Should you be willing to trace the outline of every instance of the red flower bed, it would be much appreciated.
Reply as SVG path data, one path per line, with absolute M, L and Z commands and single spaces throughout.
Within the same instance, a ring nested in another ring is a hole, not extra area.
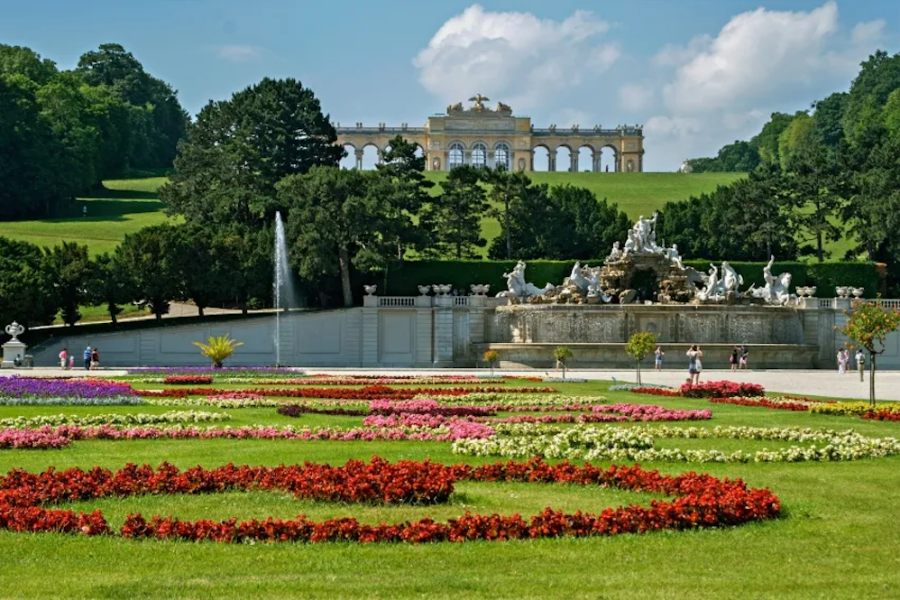
M 536 459 L 525 463 L 507 462 L 475 467 L 465 464 L 450 466 L 410 462 L 389 463 L 376 457 L 368 464 L 350 460 L 345 468 L 310 464 L 270 468 L 229 465 L 208 471 L 198 467 L 183 472 L 165 463 L 158 469 L 129 465 L 114 473 L 105 469 L 55 471 L 33 474 L 15 469 L 0 480 L 0 528 L 13 531 L 79 533 L 86 535 L 113 535 L 100 510 L 87 515 L 69 510 L 42 508 L 46 504 L 106 497 L 123 497 L 152 493 L 208 493 L 236 489 L 283 489 L 300 496 L 358 501 L 409 501 L 436 502 L 448 499 L 455 480 L 500 481 L 594 485 L 675 496 L 671 501 L 652 500 L 649 507 L 633 506 L 606 509 L 599 514 L 581 513 L 568 514 L 548 508 L 526 521 L 518 515 L 466 515 L 438 524 L 429 518 L 393 525 L 365 525 L 350 517 L 317 522 L 299 516 L 296 520 L 183 521 L 171 516 L 146 519 L 140 514 L 129 514 L 119 533 L 124 537 L 227 542 L 262 541 L 335 542 L 423 542 L 520 539 L 569 536 L 590 536 L 737 525 L 779 516 L 780 500 L 767 489 L 748 489 L 742 480 L 719 479 L 691 472 L 673 477 L 635 467 L 613 466 L 605 470 L 588 464 L 580 467 L 564 462 L 553 466 Z
M 862 414 L 860 418 L 871 420 L 887 421 L 900 422 L 900 412 L 889 410 L 885 410 L 870 410 Z
M 213 376 L 197 375 L 168 375 L 164 377 L 163 383 L 166 384 L 189 385 L 194 385 L 213 384 Z
M 810 407 L 806 404 L 781 402 L 780 403 L 772 402 L 764 398 L 736 398 L 708 398 L 709 402 L 744 406 L 763 407 L 774 409 L 803 412 L 807 411 Z
M 739 383 L 727 381 L 713 381 L 694 385 L 686 383 L 681 386 L 680 391 L 681 396 L 691 398 L 715 398 L 738 397 L 758 397 L 764 395 L 764 389 L 761 385 L 750 383 Z
M 263 388 L 242 390 L 245 392 L 270 397 L 316 398 L 348 400 L 365 400 L 386 399 L 409 400 L 417 395 L 426 394 L 433 396 L 462 396 L 472 393 L 542 393 L 557 392 L 553 387 L 523 387 L 515 388 L 493 387 L 449 388 L 409 388 L 403 389 L 374 385 L 361 388 L 305 388 L 281 389 Z M 196 395 L 215 395 L 219 391 L 213 388 L 179 388 L 160 390 L 134 390 L 137 395 L 145 397 L 173 397 L 178 398 Z
M 680 391 L 676 390 L 661 388 L 650 387 L 646 388 L 640 387 L 642 388 L 633 388 L 629 390 L 630 392 L 651 395 L 670 397 L 681 397 L 682 395 Z

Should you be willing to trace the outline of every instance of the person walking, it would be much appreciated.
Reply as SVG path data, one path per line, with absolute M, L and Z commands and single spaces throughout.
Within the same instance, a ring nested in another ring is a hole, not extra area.
M 61 370 L 65 370 L 68 364 L 68 355 L 67 348 L 63 348 L 59 355 L 60 363 Z
M 698 345 L 693 345 L 686 353 L 689 360 L 689 383 L 692 385 L 699 385 L 699 377 L 702 370 L 702 363 L 700 359 L 703 355 L 703 353 Z
M 99 352 L 97 348 L 93 348 L 91 355 L 91 369 L 94 370 L 99 368 L 100 362 L 100 356 Z
M 740 369 L 746 369 L 748 364 L 749 350 L 743 344 L 740 348 L 740 363 L 739 365 Z
M 837 365 L 839 374 L 844 374 L 846 371 L 846 362 L 845 351 L 842 346 L 837 353 Z
M 657 346 L 655 353 L 655 370 L 660 371 L 665 353 L 662 349 L 661 346 Z
M 75 356 L 74 354 L 70 354 L 68 360 L 68 367 L 69 371 L 74 369 L 75 360 Z
M 860 348 L 855 356 L 860 379 L 860 383 L 864 381 L 865 357 L 863 352 Z
M 736 346 L 734 346 L 731 353 L 730 360 L 729 358 L 730 363 L 731 371 L 734 372 L 738 369 L 739 355 L 739 348 Z
M 84 367 L 85 370 L 90 370 L 92 353 L 92 350 L 90 346 L 88 346 L 83 353 Z

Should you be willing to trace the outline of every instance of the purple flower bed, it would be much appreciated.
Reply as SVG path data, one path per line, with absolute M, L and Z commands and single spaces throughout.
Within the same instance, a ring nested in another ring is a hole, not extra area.
M 93 379 L 48 379 L 14 376 L 0 378 L 0 398 L 79 398 L 83 399 L 114 398 L 124 397 L 129 398 L 137 398 L 130 384 L 124 382 Z

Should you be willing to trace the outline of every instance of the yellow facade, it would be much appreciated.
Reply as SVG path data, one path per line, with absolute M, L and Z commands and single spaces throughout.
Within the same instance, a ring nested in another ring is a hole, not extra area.
M 478 95 L 469 100 L 475 103 L 472 108 L 464 109 L 461 103 L 449 106 L 445 114 L 429 117 L 423 128 L 389 127 L 382 123 L 375 127 L 365 127 L 361 122 L 352 127 L 337 126 L 338 144 L 348 147 L 355 155 L 357 168 L 362 168 L 363 149 L 369 145 L 377 149 L 379 160 L 392 139 L 398 135 L 420 146 L 427 159 L 427 169 L 436 171 L 447 170 L 459 164 L 493 167 L 504 163 L 509 170 L 534 171 L 534 151 L 542 147 L 548 151 L 550 171 L 577 171 L 580 149 L 589 148 L 592 158 L 590 171 L 600 171 L 601 152 L 613 152 L 615 171 L 641 172 L 644 152 L 641 126 L 619 126 L 614 129 L 604 129 L 599 126 L 584 129 L 577 125 L 562 129 L 554 125 L 544 129 L 533 128 L 530 117 L 514 116 L 509 106 L 499 102 L 496 109 L 487 108 L 483 102 L 489 99 Z M 556 165 L 556 155 L 559 148 L 569 148 L 570 165 Z

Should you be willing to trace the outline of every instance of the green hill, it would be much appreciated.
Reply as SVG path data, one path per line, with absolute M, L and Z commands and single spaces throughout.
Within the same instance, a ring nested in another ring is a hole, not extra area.
M 2 235 L 44 246 L 52 246 L 62 241 L 76 241 L 87 244 L 92 255 L 114 250 L 126 234 L 147 226 L 165 222 L 164 205 L 158 198 L 157 189 L 166 182 L 165 176 L 104 181 L 104 191 L 92 197 L 81 198 L 69 216 L 55 219 L 9 222 L 2 223 Z M 691 174 L 665 173 L 557 173 L 532 173 L 535 182 L 553 185 L 572 184 L 590 189 L 599 197 L 615 203 L 631 217 L 636 219 L 640 214 L 648 215 L 671 200 L 679 200 L 714 190 L 719 185 L 725 185 L 744 175 L 737 173 L 713 173 Z M 483 235 L 489 240 L 499 235 L 500 228 L 497 220 L 485 218 L 482 222 Z M 447 177 L 445 172 L 430 172 L 428 178 L 438 183 Z M 81 213 L 84 206 L 88 208 L 86 217 Z

